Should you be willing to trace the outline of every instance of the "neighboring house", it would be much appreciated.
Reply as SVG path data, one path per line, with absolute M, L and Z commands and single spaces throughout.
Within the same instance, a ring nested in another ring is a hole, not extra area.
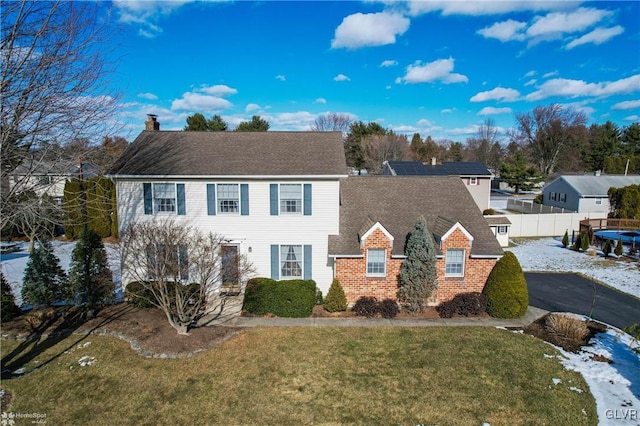
M 489 225 L 491 231 L 496 238 L 501 247 L 509 247 L 509 240 L 510 228 L 512 224 L 508 218 L 504 216 L 485 216 L 485 220 Z
M 327 263 L 328 235 L 338 233 L 340 180 L 347 177 L 347 172 L 341 132 L 195 132 L 155 130 L 151 129 L 141 133 L 112 168 L 109 174 L 116 183 L 117 213 L 121 232 L 133 221 L 170 220 L 179 225 L 194 226 L 205 232 L 214 232 L 226 239 L 228 249 L 247 255 L 258 275 L 280 279 L 314 279 L 321 290 L 327 291 L 333 278 L 333 267 Z M 122 282 L 127 283 L 126 274 Z
M 8 187 L 10 191 L 13 190 L 22 193 L 33 191 L 40 197 L 45 194 L 51 197 L 57 203 L 61 205 L 63 201 L 65 182 L 70 179 L 82 177 L 86 179 L 92 178 L 98 175 L 99 171 L 96 167 L 89 163 L 76 164 L 70 161 L 60 160 L 52 161 L 42 160 L 38 161 L 32 160 L 28 160 L 23 164 L 19 165 L 8 177 Z
M 608 190 L 612 187 L 619 188 L 634 184 L 640 184 L 640 176 L 636 175 L 632 176 L 610 175 L 565 175 L 557 178 L 543 188 L 543 204 L 553 206 L 580 213 L 584 213 L 588 212 L 595 213 L 610 213 L 610 205 L 608 195 Z
M 437 164 L 434 158 L 430 164 L 425 164 L 419 161 L 384 161 L 382 174 L 396 176 L 459 176 L 471 194 L 481 212 L 489 208 L 491 187 L 491 182 L 494 176 L 492 172 L 488 170 L 486 166 L 479 162 L 444 162 Z
M 423 214 L 438 248 L 439 289 L 432 299 L 434 303 L 447 300 L 459 292 L 481 291 L 491 269 L 503 252 L 460 177 L 437 176 L 433 177 L 348 176 L 341 132 L 205 132 L 159 131 L 152 116 L 143 131 L 115 164 L 109 174 L 116 184 L 119 227 L 122 232 L 129 224 L 139 221 L 164 220 L 217 233 L 226 239 L 227 249 L 245 254 L 254 266 L 257 275 L 280 279 L 311 278 L 326 295 L 334 276 L 341 280 L 350 304 L 362 295 L 395 298 L 398 288 L 398 272 L 404 257 L 404 243 L 417 218 Z M 131 280 L 123 270 L 123 284 Z
M 354 303 L 360 295 L 376 296 L 379 300 L 396 297 L 400 267 L 405 258 L 404 249 L 407 237 L 419 216 L 424 216 L 437 248 L 438 289 L 430 301 L 435 304 L 451 299 L 458 293 L 482 291 L 488 275 L 503 252 L 462 181 L 456 177 L 439 176 L 427 177 L 416 176 L 410 177 L 373 176 L 369 177 L 351 177 L 341 182 L 340 234 L 329 237 L 329 256 L 334 259 L 335 275 L 341 282 L 349 303 Z

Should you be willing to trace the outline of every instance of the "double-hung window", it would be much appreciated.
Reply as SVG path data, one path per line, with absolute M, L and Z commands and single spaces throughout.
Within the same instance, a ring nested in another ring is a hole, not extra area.
M 498 234 L 499 234 L 503 235 L 507 233 L 507 226 L 498 226 Z
M 161 277 L 165 280 L 179 282 L 187 281 L 189 278 L 189 269 L 188 250 L 185 245 L 149 245 L 146 250 L 147 260 L 147 274 L 150 279 L 157 279 Z
M 302 245 L 280 245 L 280 276 L 283 278 L 302 278 L 303 268 L 303 260 Z
M 153 183 L 153 197 L 154 213 L 168 212 L 172 213 L 176 211 L 176 186 L 172 183 Z
M 464 276 L 464 255 L 465 251 L 461 249 L 451 249 L 446 251 L 446 257 L 445 276 L 456 277 L 460 277 Z
M 469 185 L 476 185 L 478 184 L 477 179 L 479 178 L 475 177 L 470 177 L 469 180 Z
M 302 184 L 280 184 L 280 212 L 283 213 L 302 214 Z
M 239 194 L 239 184 L 218 184 L 217 187 L 218 211 L 220 214 L 231 213 L 235 214 L 239 213 L 239 207 L 240 203 Z
M 386 276 L 386 249 L 367 249 L 367 276 Z

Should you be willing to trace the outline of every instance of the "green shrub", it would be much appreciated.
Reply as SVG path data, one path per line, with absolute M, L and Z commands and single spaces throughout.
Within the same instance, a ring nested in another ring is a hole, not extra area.
M 267 278 L 254 278 L 248 281 L 245 292 L 244 305 L 244 309 L 251 314 L 260 315 L 265 315 L 268 313 L 281 317 L 307 317 L 312 314 L 316 299 L 316 283 L 312 280 L 285 280 L 277 281 Z
M 605 257 L 608 257 L 610 254 L 612 250 L 612 246 L 611 241 L 607 239 L 607 241 L 606 239 L 602 248 L 603 253 Z
M 494 209 L 493 208 L 489 208 L 484 210 L 483 211 L 483 215 L 495 215 L 496 213 Z
M 582 251 L 586 251 L 589 249 L 590 243 L 589 236 L 586 234 L 582 234 L 581 239 L 581 247 Z
M 12 290 L 10 285 L 2 273 L 0 271 L 0 282 L 1 286 L 0 291 L 0 297 L 1 301 L 0 310 L 0 322 L 5 323 L 3 322 L 9 321 L 19 315 L 20 311 L 19 307 L 15 304 L 15 297 Z
M 622 255 L 623 253 L 623 247 L 622 240 L 623 239 L 619 238 L 615 247 L 614 252 L 618 257 Z
M 334 279 L 331 285 L 324 302 L 324 309 L 330 312 L 346 311 L 347 307 L 347 301 L 346 296 L 342 287 L 338 279 Z
M 543 204 L 543 195 L 542 193 L 537 195 L 536 196 L 533 200 L 534 205 L 535 204 L 539 204 L 539 205 Z
M 322 292 L 320 289 L 316 289 L 316 294 L 315 305 L 322 305 L 324 304 L 324 300 Z
M 487 311 L 492 317 L 503 318 L 519 318 L 525 315 L 528 305 L 528 292 L 524 274 L 517 258 L 512 252 L 507 251 L 504 255 L 496 264 L 490 274 L 483 290 L 483 294 L 487 297 Z
M 352 310 L 357 316 L 364 316 L 368 318 L 371 318 L 377 315 L 380 311 L 380 305 L 375 297 L 361 296 L 355 303 Z
M 154 300 L 153 292 L 140 282 L 136 281 L 130 283 L 126 285 L 124 293 L 124 298 L 127 303 L 135 307 L 144 309 L 154 307 L 154 304 L 150 301 Z
M 582 245 L 582 234 L 578 234 L 572 246 L 572 250 L 577 251 L 579 251 Z
M 569 244 L 569 239 L 568 230 L 566 230 L 562 239 L 562 244 L 565 249 Z

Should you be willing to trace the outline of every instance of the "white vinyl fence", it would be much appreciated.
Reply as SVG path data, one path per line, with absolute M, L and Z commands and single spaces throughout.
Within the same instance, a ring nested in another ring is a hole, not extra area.
M 540 204 L 533 203 L 533 200 L 525 200 L 521 199 L 509 198 L 507 201 L 507 209 L 510 210 L 527 214 L 550 213 L 573 213 L 573 211 L 562 208 Z
M 491 217 L 507 217 L 511 223 L 509 231 L 509 237 L 540 237 L 561 236 L 568 230 L 570 237 L 573 231 L 579 231 L 579 220 L 588 219 L 599 219 L 608 217 L 606 213 L 543 213 L 539 214 L 516 214 L 496 215 Z

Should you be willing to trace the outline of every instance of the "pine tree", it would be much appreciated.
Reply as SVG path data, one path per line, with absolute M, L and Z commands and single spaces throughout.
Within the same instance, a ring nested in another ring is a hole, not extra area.
M 577 251 L 579 251 L 582 245 L 582 241 L 581 243 L 582 238 L 582 234 L 578 234 L 573 244 L 572 249 L 572 250 Z
M 436 251 L 430 233 L 427 228 L 425 218 L 421 215 L 415 223 L 414 228 L 407 241 L 405 252 L 406 258 L 403 263 L 400 270 L 398 298 L 400 302 L 404 304 L 408 311 L 415 312 L 420 311 L 437 286 Z
M 586 252 L 589 248 L 590 244 L 589 236 L 587 234 L 583 234 L 581 238 L 581 249 Z
M 562 244 L 565 249 L 569 244 L 569 241 L 568 230 L 566 230 L 564 235 L 562 239 Z
M 108 267 L 105 248 L 98 234 L 90 229 L 85 229 L 81 234 L 80 239 L 73 250 L 69 283 L 69 294 L 76 305 L 92 310 L 112 301 L 113 297 L 114 285 L 112 279 L 112 273 Z
M 0 307 L 0 322 L 5 323 L 3 322 L 9 321 L 16 317 L 20 312 L 19 308 L 15 302 L 15 297 L 12 290 L 10 285 L 2 273 L 0 271 L 0 286 L 1 284 L 0 293 L 1 304 Z
M 619 257 L 620 256 L 623 254 L 623 247 L 622 240 L 623 239 L 619 238 L 615 247 L 614 251 L 615 255 Z
M 609 256 L 612 250 L 612 245 L 611 240 L 606 239 L 604 243 L 603 248 L 602 248 L 604 256 L 607 257 Z
M 67 276 L 59 264 L 59 260 L 55 255 L 50 241 L 45 239 L 39 242 L 31 254 L 27 263 L 24 274 L 22 292 L 22 298 L 24 303 L 36 305 L 50 305 L 58 301 L 65 299 L 65 290 L 67 283 Z

